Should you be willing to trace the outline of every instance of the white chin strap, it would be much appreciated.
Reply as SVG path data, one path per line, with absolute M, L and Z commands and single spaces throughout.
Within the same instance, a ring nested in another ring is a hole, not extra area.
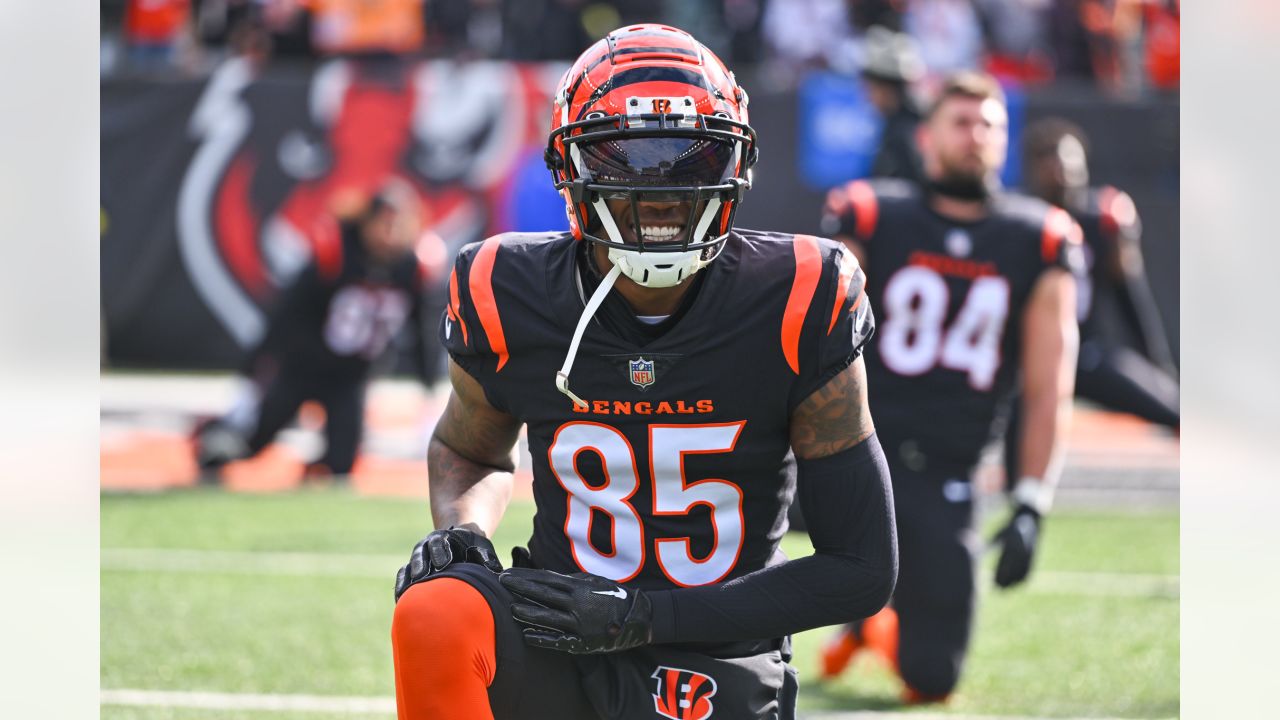
M 596 312 L 619 276 L 622 272 L 621 265 L 615 264 L 605 276 L 600 284 L 587 303 L 582 315 L 579 320 L 576 328 L 565 360 L 556 377 L 556 386 L 559 391 L 567 396 L 577 405 L 586 405 L 586 402 L 571 391 L 568 384 L 569 375 L 580 344 L 581 339 L 589 322 Z
M 639 285 L 654 288 L 672 287 L 679 284 L 710 263 L 714 256 L 704 259 L 704 250 L 693 250 L 681 252 L 645 252 L 608 247 L 608 258 L 622 273 Z M 718 213 L 722 202 L 717 198 L 710 198 L 690 237 L 690 243 L 700 242 Z M 603 199 L 598 198 L 592 203 L 609 239 L 618 244 L 625 244 L 617 224 Z
M 569 389 L 569 375 L 585 329 L 620 275 L 625 275 L 639 285 L 654 288 L 665 288 L 677 285 L 710 263 L 716 253 L 705 259 L 703 249 L 678 252 L 644 252 L 609 247 L 607 255 L 613 266 L 587 302 L 576 328 L 565 360 L 556 377 L 556 388 L 578 405 L 588 404 Z M 625 242 L 604 200 L 598 198 L 592 203 L 610 239 L 620 244 Z M 691 236 L 691 244 L 704 237 L 721 204 L 719 198 L 711 198 Z

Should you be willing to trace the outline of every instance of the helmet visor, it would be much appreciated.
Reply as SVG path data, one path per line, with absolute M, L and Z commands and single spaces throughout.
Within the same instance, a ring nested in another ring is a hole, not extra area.
M 597 183 L 655 187 L 670 186 L 712 186 L 722 184 L 734 170 L 735 150 L 733 143 L 713 139 L 682 137 L 643 137 L 582 143 L 581 147 L 584 174 Z

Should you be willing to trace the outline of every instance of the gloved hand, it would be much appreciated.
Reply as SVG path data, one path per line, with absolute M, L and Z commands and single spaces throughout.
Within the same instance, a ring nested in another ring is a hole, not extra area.
M 514 568 L 501 574 L 499 579 L 505 588 L 517 597 L 511 608 L 514 619 L 528 626 L 523 632 L 525 641 L 531 645 L 577 654 L 618 652 L 649 643 L 651 638 L 652 607 L 649 598 L 640 590 L 624 587 L 608 579 L 586 573 L 565 575 L 545 570 Z
M 1008 588 L 1025 580 L 1030 571 L 1040 531 L 1041 514 L 1026 504 L 1017 507 L 1006 526 L 995 535 L 993 541 L 1001 544 L 1002 548 L 995 572 L 995 582 L 999 587 Z
M 430 533 L 414 547 L 409 563 L 402 567 L 397 574 L 395 596 L 396 602 L 408 588 L 456 563 L 472 563 L 481 564 L 493 572 L 500 573 L 503 569 L 495 549 L 490 540 L 481 533 L 463 526 L 456 526 L 443 530 L 437 530 Z

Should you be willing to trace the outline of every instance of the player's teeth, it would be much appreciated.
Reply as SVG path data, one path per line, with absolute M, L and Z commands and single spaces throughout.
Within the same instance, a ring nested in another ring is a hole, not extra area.
M 680 232 L 680 226 L 652 227 L 642 227 L 642 234 L 646 240 L 658 241 L 672 238 Z

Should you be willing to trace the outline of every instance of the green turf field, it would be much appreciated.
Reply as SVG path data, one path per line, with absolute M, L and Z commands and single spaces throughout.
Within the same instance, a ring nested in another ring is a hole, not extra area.
M 195 490 L 143 496 L 106 495 L 102 498 L 101 683 L 104 691 L 125 689 L 391 698 L 394 693 L 389 638 L 394 573 L 418 538 L 431 528 L 424 502 L 360 497 L 334 490 L 272 495 L 244 495 Z M 1030 586 L 1011 592 L 984 591 L 974 645 L 960 690 L 944 711 L 965 714 L 1049 717 L 1170 717 L 1178 715 L 1178 518 L 1176 513 L 1060 513 L 1050 519 Z M 801 708 L 806 711 L 895 709 L 898 691 L 891 674 L 871 657 L 861 658 L 839 682 L 825 687 L 814 681 L 817 649 L 830 631 L 825 629 L 797 635 L 795 662 L 802 674 Z M 275 719 L 300 715 L 290 712 L 189 710 L 103 705 L 104 720 Z M 527 538 L 532 511 L 530 503 L 514 503 L 495 541 L 501 552 Z M 790 535 L 784 548 L 792 558 L 809 552 L 807 538 Z M 363 720 L 390 715 L 361 713 L 338 715 L 307 712 L 301 717 Z M 983 588 L 991 586 L 989 566 L 983 576 Z

